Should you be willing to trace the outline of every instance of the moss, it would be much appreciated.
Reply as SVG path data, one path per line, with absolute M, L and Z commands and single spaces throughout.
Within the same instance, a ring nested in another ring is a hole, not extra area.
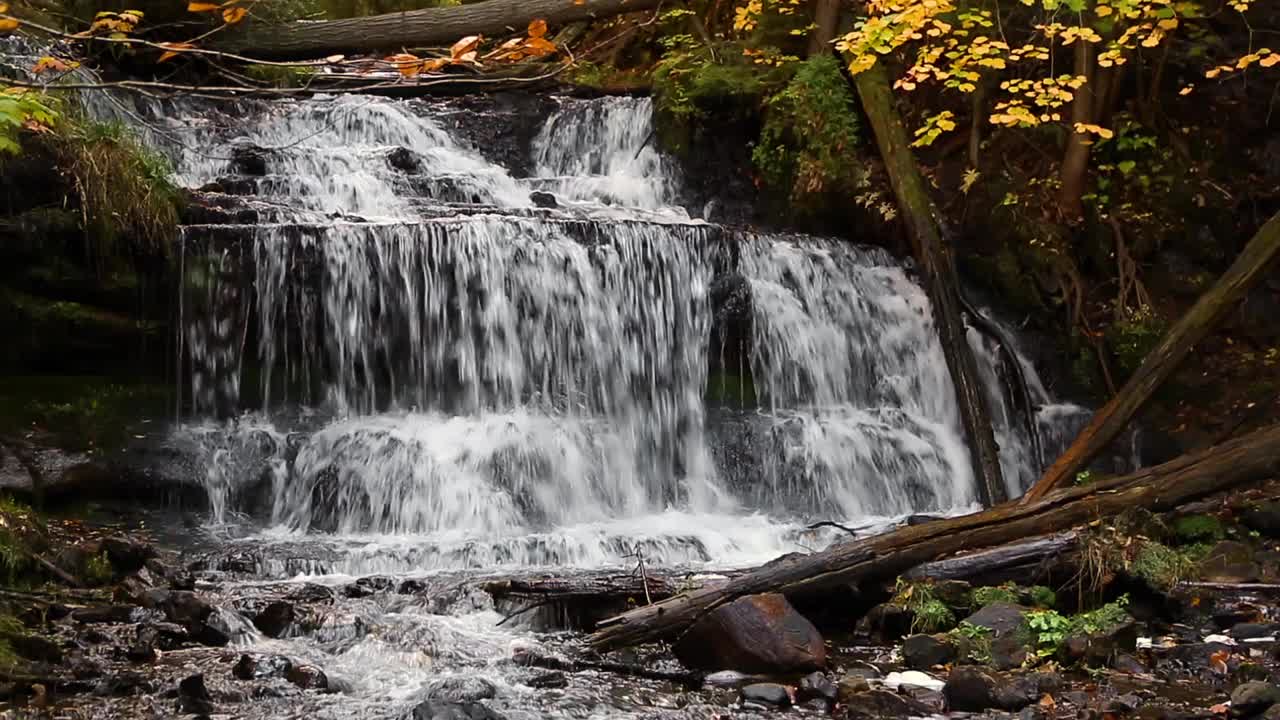
M 822 55 L 802 62 L 787 86 L 768 101 L 761 135 L 751 157 L 766 183 L 789 200 L 791 205 L 799 209 L 812 208 L 830 191 L 849 197 L 868 185 L 869 171 L 855 160 L 854 150 L 860 143 L 860 134 L 853 96 L 839 64 L 832 56 Z
M 1041 608 L 1053 608 L 1057 603 L 1057 597 L 1055 592 L 1051 589 L 1042 585 L 1037 585 L 1028 588 L 1027 593 L 1028 599 L 1032 605 Z
M 753 381 L 749 374 L 744 375 L 728 372 L 714 372 L 709 375 L 707 385 L 706 399 L 709 403 L 742 407 L 748 407 L 757 405 L 757 396 Z
M 315 72 L 309 67 L 286 66 L 254 64 L 246 67 L 245 72 L 249 77 L 277 88 L 299 88 L 307 86 L 315 76 Z
M 110 583 L 114 576 L 113 567 L 105 552 L 88 558 L 85 563 L 83 571 L 83 578 L 90 586 L 101 586 Z
M 974 607 L 980 608 L 999 603 L 1006 603 L 1015 604 L 1019 602 L 1019 594 L 1015 585 L 1007 585 L 981 587 L 974 590 L 972 594 L 972 603 Z
M 1154 588 L 1164 589 L 1171 588 L 1180 581 L 1192 575 L 1197 567 L 1197 561 L 1194 557 L 1197 551 L 1179 551 L 1157 542 L 1147 541 L 1139 549 L 1128 570 L 1136 577 L 1140 578 Z
M 927 582 L 907 582 L 899 580 L 892 603 L 909 611 L 913 616 L 912 631 L 930 633 L 943 631 L 956 626 L 956 618 L 950 607 L 937 595 L 931 583 Z
M 1221 522 L 1211 515 L 1200 514 L 1181 517 L 1175 520 L 1172 525 L 1172 533 L 1177 542 L 1184 545 L 1211 542 L 1223 539 L 1226 534 Z

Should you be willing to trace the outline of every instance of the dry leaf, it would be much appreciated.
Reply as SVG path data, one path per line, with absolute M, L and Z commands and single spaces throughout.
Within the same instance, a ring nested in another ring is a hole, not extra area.
M 1053 710 L 1056 706 L 1056 702 L 1052 696 L 1046 693 L 1042 697 L 1038 703 L 1040 707 L 1049 710 Z
M 168 49 L 158 58 L 157 62 L 164 62 L 178 56 L 181 51 L 196 47 L 192 43 L 180 42 L 165 42 L 159 44 Z
M 44 56 L 39 59 L 32 68 L 32 72 L 38 74 L 50 70 L 61 72 L 66 72 L 70 70 L 72 66 L 61 60 L 55 57 L 49 56 Z
M 1230 705 L 1225 703 L 1221 704 L 1217 704 L 1210 707 L 1209 711 L 1214 714 L 1222 714 L 1224 715 L 1228 713 L 1230 709 Z
M 240 7 L 231 7 L 223 10 L 222 15 L 223 19 L 226 24 L 231 25 L 241 22 L 248 13 L 247 9 Z
M 1227 650 L 1220 650 L 1211 654 L 1209 662 L 1210 669 L 1219 674 L 1226 674 L 1228 670 L 1227 661 L 1231 653 Z
M 188 11 L 197 13 L 214 11 L 219 9 L 219 5 L 215 3 L 194 1 L 189 3 L 188 7 Z
M 450 49 L 450 54 L 456 61 L 459 60 L 468 53 L 473 53 L 479 45 L 481 41 L 481 36 L 477 35 L 465 37 L 457 41 Z
M 0 32 L 6 32 L 14 30 L 19 27 L 19 21 L 11 18 L 0 19 Z
M 546 21 L 543 19 L 536 19 L 529 23 L 527 35 L 532 38 L 540 38 L 546 35 L 548 28 Z

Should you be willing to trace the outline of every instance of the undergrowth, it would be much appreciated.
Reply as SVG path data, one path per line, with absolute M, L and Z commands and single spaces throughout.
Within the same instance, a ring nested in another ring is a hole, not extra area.
M 912 632 L 932 633 L 942 631 L 955 626 L 956 619 L 951 609 L 938 597 L 928 582 L 911 583 L 899 579 L 895 591 L 895 595 L 891 602 L 909 611 L 913 615 Z

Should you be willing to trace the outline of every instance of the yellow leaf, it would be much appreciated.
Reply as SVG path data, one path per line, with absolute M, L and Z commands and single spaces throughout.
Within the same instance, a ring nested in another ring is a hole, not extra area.
M 51 56 L 44 56 L 39 59 L 32 68 L 32 72 L 38 74 L 50 70 L 61 72 L 65 72 L 71 69 L 71 66 L 59 59 Z
M 1193 90 L 1193 86 L 1189 85 L 1182 88 L 1179 92 L 1179 96 L 1184 96 L 1190 94 Z
M 1095 14 L 1099 17 L 1106 17 L 1112 13 L 1112 8 L 1108 6 L 1104 5 L 1100 5 L 1095 8 Z
M 473 52 L 478 46 L 481 40 L 481 36 L 477 35 L 465 37 L 457 41 L 450 49 L 450 54 L 455 60 L 459 60 L 463 56 L 468 53 Z
M 218 10 L 219 6 L 215 3 L 197 1 L 193 1 L 189 3 L 187 10 L 194 13 L 207 12 Z
M 0 14 L 7 13 L 8 11 L 8 4 L 3 2 L 0 2 Z
M 19 27 L 19 21 L 11 18 L 0 19 L 0 32 L 6 32 L 14 30 Z
M 247 9 L 240 7 L 230 7 L 222 10 L 222 16 L 225 23 L 229 25 L 233 25 L 242 21 L 248 13 Z
M 1179 22 L 1177 18 L 1169 18 L 1158 21 L 1158 27 L 1163 30 L 1171 30 L 1175 29 L 1179 26 Z
M 532 38 L 540 38 L 546 35 L 548 29 L 546 21 L 543 19 L 536 19 L 529 23 L 527 35 Z
M 417 56 L 407 53 L 401 53 L 384 58 L 386 61 L 393 64 L 401 75 L 406 77 L 410 77 L 417 74 L 421 71 L 422 65 L 420 60 Z
M 182 51 L 194 48 L 193 43 L 179 42 L 166 42 L 158 44 L 168 49 L 160 55 L 157 62 L 164 62 L 178 56 Z
M 1262 67 L 1271 67 L 1280 64 L 1280 54 L 1270 54 L 1260 60 L 1259 63 Z

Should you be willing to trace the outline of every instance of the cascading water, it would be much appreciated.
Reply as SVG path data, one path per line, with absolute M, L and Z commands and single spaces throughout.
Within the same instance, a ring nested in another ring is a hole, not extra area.
M 274 527 L 344 537 L 393 536 L 418 548 L 404 561 L 407 567 L 509 564 L 618 564 L 642 544 L 658 562 L 753 562 L 798 547 L 800 525 L 818 519 L 865 520 L 969 507 L 976 497 L 954 397 L 924 291 L 884 252 L 818 238 L 760 234 L 692 221 L 679 205 L 675 169 L 652 146 L 647 99 L 566 100 L 532 141 L 533 177 L 518 179 L 456 140 L 417 103 L 344 96 L 270 105 L 234 137 L 213 136 L 178 153 L 183 181 L 246 194 L 259 222 L 247 235 L 214 223 L 186 227 L 188 262 L 203 270 L 188 329 L 196 412 L 245 408 L 269 415 L 183 431 L 234 462 L 211 462 L 207 483 L 219 520 L 238 510 L 257 512 Z M 761 403 L 755 410 L 707 413 L 709 363 L 724 364 L 712 286 L 728 277 L 744 285 L 750 339 L 737 361 Z M 1037 470 L 1021 425 L 999 392 L 993 352 L 984 351 L 1011 490 L 1018 491 Z M 331 419 L 291 444 L 265 418 L 299 405 Z M 252 443 L 226 436 L 253 433 Z

